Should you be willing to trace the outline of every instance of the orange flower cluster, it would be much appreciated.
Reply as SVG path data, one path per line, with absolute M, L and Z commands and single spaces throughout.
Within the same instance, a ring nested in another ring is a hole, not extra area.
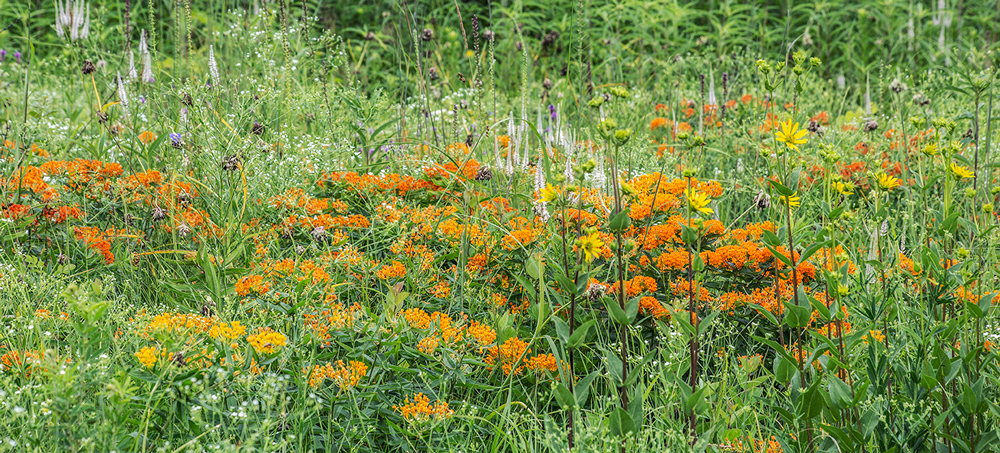
M 646 276 L 638 275 L 624 282 L 626 297 L 634 297 L 644 292 L 654 293 L 658 290 L 656 280 Z M 610 293 L 616 293 L 621 287 L 621 283 L 615 283 L 609 286 L 608 291 Z
M 376 277 L 382 280 L 387 280 L 402 277 L 406 272 L 406 268 L 401 262 L 393 260 L 391 264 L 382 266 L 376 273 Z
M 331 201 L 327 198 L 315 198 L 308 194 L 300 188 L 293 188 L 287 190 L 284 194 L 272 196 L 268 202 L 269 206 L 276 209 L 285 210 L 289 210 L 300 209 L 308 215 L 315 215 L 331 208 Z
M 441 190 L 438 186 L 431 182 L 409 176 L 402 176 L 395 173 L 383 176 L 372 175 L 368 174 L 362 175 L 355 172 L 333 172 L 324 174 L 316 183 L 320 188 L 343 189 L 355 195 L 367 199 L 374 194 L 387 193 L 404 196 L 413 191 L 426 190 Z
M 440 343 L 440 338 L 434 335 L 429 335 L 419 341 L 417 345 L 417 349 L 426 354 L 431 355 Z
M 405 420 L 412 422 L 425 422 L 431 419 L 443 420 L 449 418 L 454 412 L 448 407 L 448 403 L 439 400 L 431 404 L 429 398 L 422 393 L 418 393 L 413 396 L 412 402 L 408 396 L 403 406 L 393 406 L 394 410 L 402 415 Z
M 363 315 L 363 311 L 357 302 L 348 308 L 339 303 L 334 303 L 331 307 L 323 310 L 317 313 L 307 313 L 303 315 L 305 324 L 312 332 L 315 338 L 321 342 L 319 347 L 324 347 L 328 345 L 331 337 L 330 331 L 353 327 L 356 321 Z
M 655 298 L 650 296 L 644 296 L 639 301 L 639 312 L 644 315 L 652 316 L 658 319 L 669 318 L 670 314 L 668 310 Z
M 768 440 L 749 439 L 746 445 L 741 439 L 729 440 L 727 444 L 721 446 L 723 449 L 738 453 L 783 453 L 783 449 L 774 435 Z
M 529 356 L 532 352 L 527 343 L 515 336 L 510 338 L 500 345 L 487 349 L 487 354 L 484 360 L 492 371 L 498 364 L 505 375 L 517 375 L 522 373 L 525 369 L 538 372 L 545 370 L 555 373 L 557 366 L 554 357 L 550 354 L 541 354 L 531 357 Z
M 39 365 L 44 357 L 44 351 L 36 351 L 26 350 L 22 351 L 16 350 L 9 350 L 0 356 L 0 365 L 2 365 L 1 371 L 14 371 L 22 373 L 26 377 L 31 375 L 35 367 Z
M 315 388 L 319 387 L 326 379 L 330 379 L 342 390 L 348 390 L 357 386 L 360 381 L 367 373 L 368 367 L 365 363 L 358 361 L 349 361 L 349 365 L 345 365 L 343 361 L 338 360 L 335 366 L 329 363 L 322 365 L 315 365 L 307 374 L 310 387 Z
M 428 329 L 434 322 L 435 328 L 428 336 L 437 336 L 439 341 L 447 343 L 454 343 L 462 340 L 465 333 L 465 327 L 456 324 L 452 318 L 448 315 L 440 312 L 429 313 L 417 307 L 401 311 L 411 328 L 422 329 Z M 424 346 L 429 346 L 432 342 L 428 341 Z M 434 342 L 434 348 L 438 344 Z
M 461 159 L 461 167 L 454 163 L 450 162 L 443 164 L 436 164 L 424 168 L 424 174 L 429 181 L 437 186 L 446 186 L 448 181 L 454 179 L 467 181 L 473 180 L 479 171 L 480 165 L 475 159 Z M 461 145 L 466 146 L 463 142 Z
M 433 297 L 441 299 L 447 298 L 450 293 L 451 289 L 449 283 L 445 281 L 442 281 L 437 283 L 434 287 L 429 290 L 429 294 Z
M 495 340 L 497 335 L 495 330 L 489 326 L 472 320 L 467 330 L 469 336 L 473 339 L 482 347 L 491 345 Z
M 267 294 L 270 290 L 270 283 L 264 280 L 263 276 L 259 275 L 248 275 L 241 278 L 235 285 L 235 290 L 238 295 L 245 297 L 252 293 L 263 295 Z

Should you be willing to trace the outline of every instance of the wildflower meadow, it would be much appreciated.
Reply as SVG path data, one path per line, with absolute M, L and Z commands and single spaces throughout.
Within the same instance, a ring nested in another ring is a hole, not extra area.
M 1000 314 L 993 301 L 1000 290 L 1000 193 L 997 120 L 1000 4 L 992 0 L 714 1 L 645 0 L 371 0 L 0 0 L 0 451 L 23 452 L 922 452 L 947 453 L 1000 451 Z

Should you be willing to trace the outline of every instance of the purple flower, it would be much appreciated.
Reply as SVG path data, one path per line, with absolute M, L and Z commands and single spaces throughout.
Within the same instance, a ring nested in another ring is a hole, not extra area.
M 15 51 L 14 54 L 17 63 L 21 63 L 21 54 L 19 51 Z
M 7 53 L 6 49 L 0 49 L 0 62 L 1 64 L 4 60 Z
M 548 107 L 550 112 L 550 116 L 553 121 L 557 119 L 557 116 L 556 109 L 554 105 L 550 104 Z
M 169 137 L 172 141 L 173 146 L 178 147 L 180 147 L 182 143 L 182 138 L 180 133 L 179 133 L 174 132 L 169 134 Z
M 146 102 L 146 98 L 142 95 L 139 96 L 139 101 L 143 104 L 147 103 Z

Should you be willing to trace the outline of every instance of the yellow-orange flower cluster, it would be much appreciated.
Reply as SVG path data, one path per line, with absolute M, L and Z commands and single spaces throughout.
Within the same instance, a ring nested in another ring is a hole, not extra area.
M 448 418 L 455 413 L 448 407 L 448 403 L 439 400 L 432 404 L 429 399 L 422 393 L 418 393 L 413 396 L 412 402 L 408 396 L 402 406 L 393 406 L 394 410 L 402 415 L 407 421 L 416 422 L 424 422 L 433 418 L 440 420 Z

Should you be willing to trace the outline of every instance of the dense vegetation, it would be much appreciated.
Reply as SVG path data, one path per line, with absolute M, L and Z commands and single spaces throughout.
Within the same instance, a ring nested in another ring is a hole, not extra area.
M 448 2 L 194 1 L 0 1 L 0 364 L 0 449 L 15 451 L 473 451 L 989 452 L 1000 439 L 999 323 L 993 301 L 1000 287 L 996 121 L 998 2 L 675 2 Z

